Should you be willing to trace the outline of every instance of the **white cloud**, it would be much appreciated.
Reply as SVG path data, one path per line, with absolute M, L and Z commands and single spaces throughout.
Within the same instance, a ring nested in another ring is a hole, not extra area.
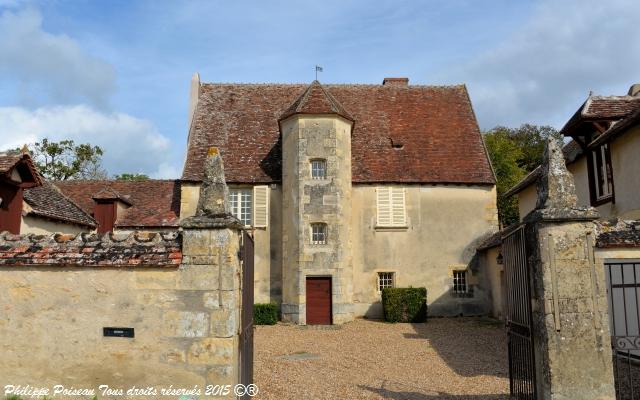
M 42 30 L 42 16 L 36 9 L 26 8 L 19 11 L 4 10 L 0 15 L 0 74 L 14 82 L 19 82 L 20 90 L 18 94 L 23 101 L 31 97 L 41 99 L 43 90 L 53 103 L 73 103 L 79 100 L 86 101 L 97 107 L 106 107 L 109 98 L 115 89 L 116 77 L 114 68 L 106 62 L 89 54 L 78 45 L 77 41 L 64 34 L 52 34 Z
M 637 17 L 640 13 L 640 3 L 636 0 L 563 0 L 544 0 L 535 10 L 528 23 L 498 46 L 452 72 L 447 72 L 447 80 L 462 80 L 468 82 L 473 102 L 483 129 L 498 125 L 518 125 L 526 122 L 562 125 L 586 98 L 591 89 L 597 94 L 625 94 L 629 85 L 640 79 L 638 68 L 640 64 L 640 31 L 637 27 Z
M 77 143 L 88 143 L 99 146 L 104 149 L 103 163 L 109 173 L 114 174 L 126 172 L 145 173 L 156 178 L 174 178 L 179 175 L 180 169 L 173 160 L 171 145 L 169 139 L 159 133 L 151 122 L 121 113 L 104 113 L 83 105 L 46 107 L 33 110 L 17 107 L 0 107 L 0 149 L 7 149 L 19 147 L 26 143 L 31 143 L 46 137 L 52 140 L 72 139 Z

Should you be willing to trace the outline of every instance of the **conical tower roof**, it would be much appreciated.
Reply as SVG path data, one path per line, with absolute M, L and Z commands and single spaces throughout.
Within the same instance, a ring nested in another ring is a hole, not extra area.
M 283 120 L 295 114 L 335 114 L 354 122 L 354 119 L 331 94 L 328 90 L 323 87 L 317 80 L 314 80 L 306 89 L 287 109 L 281 116 L 279 120 Z

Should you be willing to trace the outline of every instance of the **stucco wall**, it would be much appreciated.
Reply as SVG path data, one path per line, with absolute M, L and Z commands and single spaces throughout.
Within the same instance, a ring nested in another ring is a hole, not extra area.
M 518 198 L 519 216 L 521 220 L 530 212 L 535 209 L 537 198 L 536 185 L 532 184 L 517 194 Z
M 91 232 L 90 228 L 80 226 L 71 224 L 67 224 L 31 215 L 27 215 L 22 217 L 20 232 L 22 234 L 28 234 L 47 235 L 54 233 L 77 234 L 83 232 Z
M 487 249 L 478 255 L 482 258 L 481 263 L 481 267 L 486 273 L 491 293 L 491 315 L 496 318 L 500 319 L 504 319 L 504 297 L 505 293 L 504 270 L 504 265 L 498 264 L 497 259 L 500 252 L 500 245 L 492 248 Z
M 484 234 L 497 230 L 496 187 L 482 186 L 406 185 L 406 201 L 408 228 L 403 230 L 376 229 L 376 194 L 374 185 L 358 185 L 353 187 L 353 241 L 354 295 L 356 315 L 381 316 L 380 297 L 376 285 L 378 271 L 395 272 L 397 287 L 426 286 L 430 315 L 466 315 L 487 313 L 491 306 L 488 284 L 474 257 L 477 242 Z M 469 267 L 468 279 L 473 286 L 473 297 L 462 297 L 452 294 L 452 270 Z
M 185 231 L 183 242 L 184 257 L 182 265 L 121 267 L 100 266 L 88 267 L 58 265 L 0 266 L 0 304 L 4 305 L 0 319 L 0 346 L 3 356 L 0 365 L 0 388 L 8 384 L 41 387 L 57 385 L 91 388 L 101 385 L 122 388 L 155 386 L 157 390 L 164 387 L 187 388 L 197 385 L 237 383 L 238 376 L 238 343 L 240 294 L 239 237 L 237 231 L 221 229 L 213 231 Z M 103 327 L 131 327 L 135 329 L 135 338 L 103 337 Z M 157 248 L 157 243 L 141 243 L 137 245 Z M 100 399 L 116 398 L 97 393 Z M 89 253 L 80 250 L 79 260 Z M 152 398 L 177 398 L 157 395 Z M 96 249 L 91 243 L 85 249 Z M 108 245 L 120 246 L 115 242 Z

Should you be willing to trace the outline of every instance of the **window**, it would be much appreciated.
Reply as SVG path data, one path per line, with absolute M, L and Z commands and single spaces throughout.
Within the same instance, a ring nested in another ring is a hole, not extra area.
M 394 287 L 394 273 L 392 272 L 379 272 L 378 275 L 378 291 L 381 292 L 385 288 L 390 288 Z
M 466 275 L 466 271 L 453 271 L 453 292 L 456 293 L 467 293 L 468 291 Z
M 377 197 L 377 226 L 382 227 L 406 227 L 405 196 L 405 189 L 396 187 L 376 187 Z
M 319 245 L 326 244 L 327 236 L 327 225 L 323 223 L 312 223 L 311 226 L 311 240 L 312 244 Z
M 252 194 L 253 190 L 249 188 L 245 189 L 229 189 L 229 201 L 231 209 L 231 213 L 237 218 L 246 226 L 252 225 Z
M 312 179 L 326 179 L 326 161 L 324 160 L 312 160 L 311 163 L 311 171 Z
M 593 150 L 590 155 L 589 165 L 590 171 L 589 175 L 590 179 L 591 199 L 592 205 L 599 205 L 607 202 L 613 199 L 613 177 L 609 147 L 608 143 L 605 143 Z

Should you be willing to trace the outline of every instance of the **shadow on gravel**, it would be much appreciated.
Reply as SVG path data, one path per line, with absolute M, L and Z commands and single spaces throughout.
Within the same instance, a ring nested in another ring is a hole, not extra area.
M 431 319 L 424 323 L 411 323 L 416 334 L 404 334 L 405 338 L 426 340 L 426 345 L 432 347 L 443 361 L 458 375 L 468 377 L 485 375 L 508 378 L 508 361 L 506 333 L 501 323 L 487 318 L 465 317 L 443 318 Z
M 378 388 L 362 385 L 358 385 L 359 388 L 375 393 L 386 399 L 403 400 L 432 400 L 439 399 L 448 400 L 446 399 L 455 400 L 509 400 L 509 394 L 481 395 L 457 395 L 440 392 L 434 392 L 427 394 L 418 392 L 406 391 L 396 391 L 383 388 Z

